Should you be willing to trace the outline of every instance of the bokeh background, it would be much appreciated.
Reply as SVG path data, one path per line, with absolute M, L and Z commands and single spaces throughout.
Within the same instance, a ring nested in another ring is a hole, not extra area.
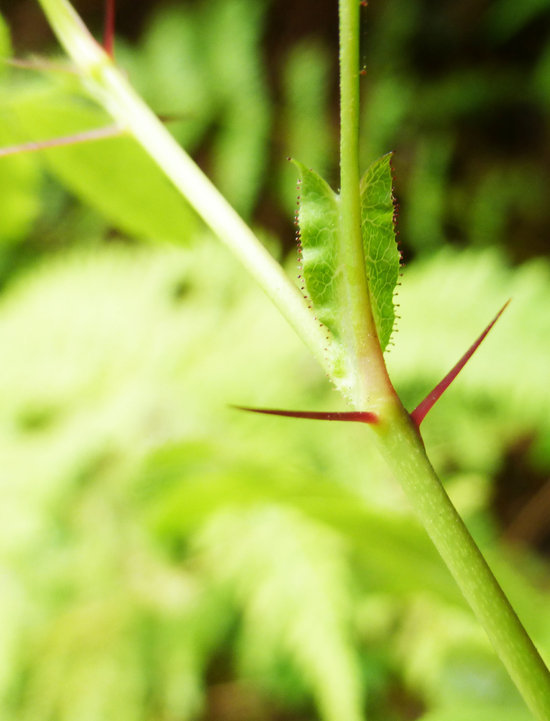
M 527 721 L 529 714 L 362 427 L 243 415 L 229 404 L 337 410 L 342 403 L 291 331 L 257 288 L 129 139 L 114 140 L 0 159 L 0 720 L 26 721 Z M 550 656 L 550 245 L 550 3 L 546 0 L 372 0 L 363 17 L 362 164 L 394 149 L 400 236 L 407 264 L 399 296 L 401 318 L 388 361 L 396 386 L 411 409 L 458 358 L 509 296 L 514 301 L 475 358 L 423 424 L 426 447 L 454 500 L 547 660 Z M 116 59 L 156 111 L 171 118 L 170 129 L 295 277 L 296 175 L 286 156 L 295 156 L 337 185 L 337 3 L 306 0 L 185 0 L 169 3 L 119 1 Z M 64 69 L 26 70 L 0 63 L 0 145 L 53 137 L 109 122 Z M 62 58 L 35 1 L 1 0 L 0 56 Z M 75 5 L 95 34 L 101 36 L 102 2 L 83 0 Z

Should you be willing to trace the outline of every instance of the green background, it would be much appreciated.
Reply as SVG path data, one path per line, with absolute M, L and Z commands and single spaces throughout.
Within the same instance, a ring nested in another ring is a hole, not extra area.
M 0 160 L 0 721 L 409 721 L 522 721 L 530 716 L 362 427 L 245 415 L 230 404 L 318 410 L 340 410 L 342 402 L 269 302 L 130 139 L 115 139 Z M 428 452 L 454 500 L 544 656 L 550 659 L 550 264 L 548 259 L 550 123 L 550 4 L 545 0 L 453 2 L 373 0 L 363 18 L 362 164 L 393 149 L 400 236 L 406 264 L 398 299 L 400 320 L 387 361 L 406 406 L 411 409 L 456 361 L 509 296 L 511 305 L 467 368 L 422 425 Z M 169 127 L 295 278 L 296 169 L 285 158 L 292 155 L 337 185 L 337 3 L 248 0 L 137 4 L 127 1 L 118 6 L 117 61 L 156 111 L 172 117 Z M 62 70 L 21 70 L 2 64 L 0 68 L 0 142 L 2 146 L 99 127 L 109 120 L 81 93 L 76 77 Z M 0 55 L 61 59 L 36 5 L 19 1 L 2 3 Z M 95 34 L 101 34 L 102 2 L 76 4 Z

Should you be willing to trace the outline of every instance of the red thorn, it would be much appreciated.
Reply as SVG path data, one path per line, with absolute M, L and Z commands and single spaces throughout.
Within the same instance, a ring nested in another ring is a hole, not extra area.
M 378 422 L 378 417 L 375 413 L 369 412 L 319 412 L 297 411 L 290 411 L 271 409 L 265 409 L 237 406 L 231 406 L 234 408 L 245 411 L 263 414 L 306 419 L 354 422 L 360 422 L 370 424 L 374 424 Z
M 104 23 L 103 46 L 106 53 L 114 60 L 114 45 L 115 23 L 115 0 L 106 0 L 105 5 L 105 19 Z
M 433 406 L 458 375 L 485 338 L 496 322 L 502 314 L 510 302 L 510 298 L 503 306 L 494 318 L 468 350 L 460 359 L 451 370 L 414 410 L 410 415 L 414 423 L 419 427 L 424 418 Z

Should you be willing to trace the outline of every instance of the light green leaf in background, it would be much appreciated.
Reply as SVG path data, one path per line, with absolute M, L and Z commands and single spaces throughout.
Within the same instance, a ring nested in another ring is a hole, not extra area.
M 353 643 L 349 568 L 343 542 L 332 530 L 285 506 L 261 504 L 250 510 L 224 513 L 214 516 L 200 534 L 199 545 L 208 574 L 218 581 L 228 585 L 243 613 L 243 638 L 241 658 L 246 677 L 260 680 L 274 675 L 274 668 L 284 662 L 296 671 L 315 700 L 322 721 L 362 721 L 363 692 L 360 681 L 358 653 Z
M 103 214 L 113 225 L 123 232 L 142 238 L 180 243 L 188 240 L 197 227 L 196 216 L 166 178 L 134 140 L 127 137 L 117 137 L 50 149 L 40 154 L 55 177 L 71 192 Z M 43 87 L 24 92 L 12 93 L 6 108 L 6 125 L 17 132 L 17 143 L 32 140 L 45 140 L 107 126 L 112 122 L 108 116 L 85 98 L 71 93 L 62 88 Z
M 394 326 L 395 318 L 393 295 L 399 276 L 400 262 L 400 254 L 396 243 L 394 225 L 394 207 L 392 187 L 391 154 L 387 154 L 370 165 L 361 181 L 361 217 L 363 244 L 372 310 L 381 346 L 384 351 L 389 341 Z
M 208 699 L 208 671 L 219 657 L 229 659 L 233 691 L 280 699 L 284 711 L 314 699 L 324 719 L 335 718 L 334 706 L 346 709 L 345 718 L 355 718 L 357 684 L 366 689 L 367 719 L 392 718 L 367 712 L 377 704 L 371 667 L 382 695 L 394 689 L 396 659 L 407 659 L 406 683 L 431 712 L 451 721 L 451 710 L 437 708 L 438 688 L 468 688 L 492 676 L 496 661 L 490 653 L 477 655 L 475 665 L 461 661 L 457 651 L 473 649 L 478 637 L 461 632 L 477 628 L 446 569 L 381 466 L 361 428 L 355 424 L 305 424 L 278 418 L 262 419 L 225 408 L 231 402 L 329 405 L 328 387 L 290 329 L 222 248 L 206 239 L 192 251 L 113 244 L 95 251 L 62 253 L 27 270 L 5 292 L 0 309 L 0 346 L 3 350 L 0 419 L 0 451 L 3 461 L 0 537 L 4 567 L 0 605 L 5 622 L 0 633 L 0 719 L 32 721 L 112 718 L 129 721 L 156 715 L 196 720 Z M 484 306 L 498 306 L 505 291 L 515 295 L 509 313 L 461 381 L 464 390 L 440 405 L 453 445 L 439 444 L 433 420 L 425 423 L 440 466 L 459 469 L 446 478 L 476 472 L 475 485 L 495 472 L 521 428 L 531 427 L 548 437 L 547 354 L 539 352 L 548 327 L 548 265 L 542 262 L 514 271 L 500 267 L 492 254 L 441 254 L 412 268 L 405 291 L 411 311 L 403 317 L 401 344 L 408 359 L 391 354 L 396 380 L 408 396 L 440 374 L 470 338 L 472 326 L 485 323 Z M 491 559 L 522 616 L 532 620 L 542 649 L 550 648 L 546 592 L 535 593 L 525 563 L 517 580 L 508 581 L 501 553 Z M 470 399 L 467 438 L 463 431 L 459 403 Z M 447 321 L 462 296 L 464 305 L 453 332 Z M 493 460 L 480 467 L 473 444 L 485 454 L 489 443 Z M 427 637 L 436 615 L 446 637 Z M 365 676 L 357 683 L 355 667 L 359 655 Z M 425 331 L 426 307 L 437 338 Z M 329 661 L 333 678 L 350 677 L 329 689 Z M 270 327 L 270 348 L 257 342 Z M 523 721 L 513 707 L 506 719 Z M 522 347 L 509 343 L 509 337 L 522 337 Z M 492 412 L 482 418 L 479 401 Z M 442 273 L 452 284 L 442 289 Z
M 22 241 L 30 231 L 39 213 L 41 205 L 39 192 L 41 177 L 39 166 L 36 158 L 29 155 L 16 155 L 2 158 L 0 164 L 0 243 L 12 245 Z M 12 145 L 18 141 L 17 137 L 3 122 L 3 114 L 0 110 L 0 147 Z M 0 107 L 3 102 L 3 96 L 0 92 Z
M 7 24 L 0 13 L 0 61 L 5 58 L 10 57 L 12 53 L 10 33 Z M 4 71 L 6 67 L 1 61 L 0 64 L 0 74 Z
M 332 128 L 327 111 L 330 106 L 330 52 L 324 45 L 307 39 L 289 49 L 283 73 L 283 98 L 281 112 L 283 123 L 284 136 L 281 140 L 281 147 L 287 156 L 300 158 L 307 167 L 315 167 L 323 177 L 329 177 L 337 159 L 334 152 L 332 140 Z M 279 169 L 279 176 L 277 180 L 278 192 L 288 215 L 294 213 L 296 200 L 295 185 L 295 169 L 285 162 Z
M 3 157 L 0 166 L 0 243 L 16 243 L 27 235 L 38 214 L 40 206 L 40 199 L 38 195 L 40 176 L 35 158 L 21 156 Z M 2 87 L 0 94 L 0 147 L 7 146 L 17 142 L 17 136 L 6 123 L 5 108 L 9 97 Z M 3 60 L 13 55 L 9 28 L 0 14 L 0 76 L 4 76 L 9 67 Z
M 250 218 L 266 179 L 270 150 L 271 104 L 263 72 L 263 41 L 265 17 L 268 3 L 263 0 L 212 0 L 200 3 L 157 4 L 138 47 L 121 42 L 117 43 L 117 62 L 126 70 L 133 85 L 154 110 L 174 117 L 170 130 L 188 153 L 200 152 L 202 165 L 218 188 L 236 210 L 246 219 Z

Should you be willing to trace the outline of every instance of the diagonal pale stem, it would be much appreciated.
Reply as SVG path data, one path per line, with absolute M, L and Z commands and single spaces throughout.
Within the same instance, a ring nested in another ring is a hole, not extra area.
M 539 721 L 550 721 L 550 674 L 441 484 L 428 459 L 417 428 L 395 394 L 388 378 L 372 320 L 364 273 L 354 271 L 353 265 L 358 259 L 359 188 L 357 167 L 358 147 L 358 0 L 340 0 L 341 24 L 341 72 L 352 79 L 342 81 L 342 221 L 349 224 L 349 242 L 343 250 L 356 334 L 356 348 L 361 371 L 368 372 L 374 387 L 378 422 L 372 426 L 380 449 L 435 545 L 480 621 L 525 700 Z M 244 223 L 179 146 L 115 68 L 104 51 L 95 42 L 66 0 L 39 0 L 59 38 L 88 81 L 92 93 L 105 107 L 143 146 L 212 229 L 233 251 L 268 294 L 328 372 L 325 351 L 326 341 L 298 292 Z M 357 400 L 362 404 L 366 397 L 366 385 Z
M 94 39 L 67 0 L 38 0 L 60 41 L 80 71 L 91 95 L 97 99 L 111 115 L 144 149 L 153 159 L 215 234 L 235 255 L 272 301 L 300 337 L 330 377 L 332 372 L 331 355 L 326 349 L 330 344 L 324 331 L 309 310 L 300 292 L 246 224 L 194 162 L 173 138 L 161 122 L 133 89 L 125 77 L 115 66 L 109 56 Z

